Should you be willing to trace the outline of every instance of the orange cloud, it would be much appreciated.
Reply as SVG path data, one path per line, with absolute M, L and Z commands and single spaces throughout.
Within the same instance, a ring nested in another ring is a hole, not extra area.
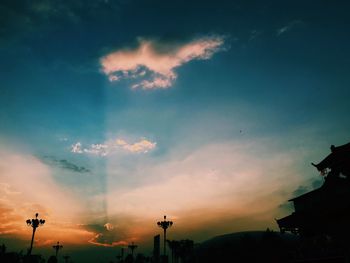
M 133 143 L 128 143 L 124 140 L 120 139 L 116 139 L 116 144 L 120 146 L 124 149 L 130 152 L 137 153 L 146 153 L 150 150 L 154 149 L 156 147 L 156 143 L 145 139 L 141 139 L 140 141 Z
M 49 167 L 44 164 L 38 159 L 32 156 L 13 153 L 0 152 L 0 218 L 1 222 L 0 232 L 0 236 L 14 237 L 30 241 L 32 232 L 32 228 L 26 225 L 26 219 L 35 217 L 35 213 L 39 213 L 39 217 L 46 220 L 45 224 L 39 227 L 36 233 L 35 240 L 35 246 L 42 246 L 51 242 L 52 237 L 61 241 L 80 244 L 88 241 L 93 236 L 93 232 L 82 229 L 77 225 L 84 208 L 78 198 L 67 189 L 61 186 L 54 180 Z
M 138 48 L 130 50 L 124 49 L 113 52 L 101 58 L 100 62 L 104 73 L 109 76 L 109 81 L 117 81 L 123 78 L 141 78 L 145 76 L 147 70 L 150 74 L 150 78 L 141 81 L 133 85 L 132 88 L 154 89 L 157 88 L 169 88 L 177 76 L 174 69 L 194 59 L 208 59 L 221 48 L 224 43 L 224 38 L 221 36 L 203 37 L 181 45 L 173 45 L 153 40 L 140 39 Z

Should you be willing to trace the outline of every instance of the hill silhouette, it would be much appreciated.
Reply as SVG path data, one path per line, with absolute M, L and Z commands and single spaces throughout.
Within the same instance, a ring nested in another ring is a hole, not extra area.
M 292 257 L 291 253 L 297 245 L 299 238 L 298 236 L 290 234 L 282 234 L 268 229 L 265 231 L 249 231 L 233 233 L 217 236 L 203 242 L 196 247 L 197 262 L 205 263 L 208 262 L 231 262 L 235 261 L 240 262 L 286 262 Z

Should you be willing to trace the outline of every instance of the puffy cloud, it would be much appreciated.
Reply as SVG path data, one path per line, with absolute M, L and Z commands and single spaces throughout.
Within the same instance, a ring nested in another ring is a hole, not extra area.
M 146 153 L 150 150 L 154 149 L 156 147 L 156 143 L 154 142 L 149 141 L 145 139 L 143 139 L 138 142 L 136 142 L 132 144 L 130 144 L 125 141 L 121 139 L 117 139 L 116 142 L 116 144 L 120 146 L 124 149 L 130 152 L 137 153 Z
M 130 153 L 146 153 L 152 150 L 156 147 L 156 142 L 152 142 L 144 138 L 139 141 L 133 143 L 129 143 L 123 139 L 117 139 L 108 141 L 102 144 L 93 144 L 86 148 L 82 147 L 82 145 L 79 141 L 71 146 L 71 152 L 80 154 L 85 153 L 97 155 L 102 156 L 106 156 L 119 150 L 123 150 Z
M 103 156 L 107 156 L 109 152 L 109 146 L 106 144 L 93 144 L 88 148 L 84 149 L 84 152 L 93 154 Z
M 213 54 L 220 50 L 224 43 L 224 37 L 220 36 L 214 36 L 210 37 L 205 37 L 196 39 L 188 43 L 182 44 L 178 44 L 164 43 L 159 41 L 153 40 L 140 39 L 138 47 L 134 49 L 122 49 L 108 54 L 100 59 L 101 66 L 104 73 L 109 76 L 109 81 L 117 81 L 123 78 L 145 78 L 148 72 L 149 79 L 145 79 L 133 85 L 132 88 L 154 89 L 157 88 L 169 88 L 173 83 L 177 76 L 174 69 L 192 60 L 197 59 L 203 60 L 211 58 Z
M 114 225 L 110 223 L 106 223 L 104 226 L 106 230 L 110 231 L 114 229 Z
M 71 151 L 71 152 L 76 153 L 83 153 L 82 149 L 81 148 L 81 144 L 82 143 L 79 142 L 75 143 L 73 146 L 72 144 Z
M 114 75 L 110 75 L 109 78 L 110 81 L 113 82 L 111 81 L 116 81 L 120 79 L 118 77 Z

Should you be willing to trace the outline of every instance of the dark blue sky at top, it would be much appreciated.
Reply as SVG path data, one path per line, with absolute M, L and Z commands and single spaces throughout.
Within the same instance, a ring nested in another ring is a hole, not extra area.
M 58 145 L 56 134 L 90 142 L 103 141 L 107 129 L 106 117 L 114 115 L 120 127 L 116 128 L 128 132 L 132 129 L 138 130 L 140 134 L 148 134 L 162 141 L 166 137 L 172 138 L 184 124 L 209 112 L 215 117 L 234 114 L 252 122 L 261 122 L 251 134 L 274 134 L 312 123 L 316 126 L 329 125 L 330 129 L 349 128 L 348 114 L 349 110 L 349 33 L 349 4 L 345 1 L 252 1 L 46 1 L 50 7 L 41 10 L 33 9 L 33 5 L 41 1 L 3 1 L 1 5 L 0 55 L 1 59 L 0 89 L 1 133 L 5 140 L 34 144 L 42 155 L 48 150 L 47 145 Z M 208 61 L 193 61 L 177 69 L 178 77 L 173 87 L 167 90 L 130 90 L 128 82 L 110 83 L 100 70 L 99 59 L 109 52 L 120 48 L 136 46 L 138 37 L 184 42 L 200 35 L 225 35 L 225 45 L 228 50 L 216 54 Z M 144 123 L 140 122 L 140 115 L 117 115 L 129 109 L 145 112 Z M 172 119 L 154 113 L 171 111 Z M 277 34 L 282 27 L 289 27 L 285 32 Z

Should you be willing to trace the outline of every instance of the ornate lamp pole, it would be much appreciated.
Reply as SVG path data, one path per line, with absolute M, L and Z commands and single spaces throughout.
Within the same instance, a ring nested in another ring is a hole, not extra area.
M 133 259 L 133 255 L 134 251 L 138 246 L 133 243 L 135 242 L 132 242 L 132 243 L 128 245 L 129 250 L 130 249 L 132 253 L 131 254 Z
M 57 259 L 58 251 L 63 248 L 63 246 L 59 244 L 59 242 L 57 242 L 57 244 L 52 247 L 54 248 L 56 253 L 55 254 L 55 255 Z
M 157 222 L 157 225 L 164 230 L 164 257 L 166 254 L 166 230 L 172 226 L 173 224 L 173 222 L 171 221 L 166 221 L 166 215 L 164 215 L 164 220 L 162 221 Z
M 43 225 L 45 222 L 46 221 L 42 219 L 38 219 L 38 213 L 35 214 L 36 218 L 34 219 L 30 219 L 26 220 L 27 225 L 33 228 L 31 243 L 30 247 L 28 251 L 28 256 L 31 255 L 32 250 L 33 246 L 34 237 L 36 229 L 41 225 Z

